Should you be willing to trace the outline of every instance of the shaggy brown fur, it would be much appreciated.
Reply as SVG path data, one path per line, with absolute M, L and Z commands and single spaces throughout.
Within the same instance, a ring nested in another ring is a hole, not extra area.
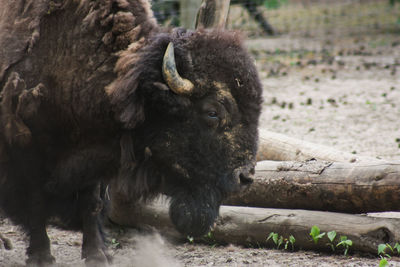
M 112 179 L 112 207 L 118 207 L 118 201 L 136 201 L 163 192 L 171 197 L 170 215 L 177 229 L 186 235 L 201 235 L 208 231 L 218 214 L 218 209 L 223 198 L 238 188 L 240 183 L 247 183 L 254 165 L 257 142 L 257 128 L 261 105 L 261 87 L 254 64 L 243 47 L 240 35 L 233 32 L 200 30 L 195 32 L 177 29 L 170 32 L 161 30 L 155 22 L 148 4 L 145 0 L 90 0 L 14 1 L 0 0 L 0 6 L 4 7 L 0 19 L 0 63 L 1 110 L 0 117 L 0 205 L 14 222 L 23 226 L 30 237 L 27 264 L 42 265 L 53 262 L 46 226 L 50 218 L 58 217 L 66 227 L 83 231 L 82 256 L 88 264 L 106 263 L 108 257 L 104 247 L 97 216 L 102 206 L 99 196 L 101 182 L 107 183 Z M 194 92 L 189 96 L 178 95 L 171 91 L 163 78 L 161 68 L 164 53 L 169 42 L 174 43 L 177 68 L 180 74 L 194 83 Z

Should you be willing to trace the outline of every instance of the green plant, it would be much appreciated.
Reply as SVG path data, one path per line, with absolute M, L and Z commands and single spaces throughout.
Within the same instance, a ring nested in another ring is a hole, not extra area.
M 396 243 L 393 248 L 394 249 L 397 251 L 397 254 L 400 254 L 400 244 L 398 243 Z
M 390 255 L 386 253 L 386 248 L 388 248 L 393 252 L 394 252 L 394 248 L 393 248 L 387 243 L 385 244 L 379 244 L 378 247 L 378 254 L 381 259 L 379 263 L 379 267 L 384 267 L 388 265 L 388 258 L 392 257 Z M 397 242 L 396 244 L 398 244 Z
M 288 0 L 265 0 L 264 2 L 264 6 L 268 9 L 277 9 L 281 7 L 283 5 L 288 3 Z
M 285 239 L 285 247 L 284 247 L 286 251 L 288 249 L 288 245 L 291 244 L 291 248 L 293 252 L 294 248 L 294 244 L 296 240 L 294 236 L 292 234 L 291 236 L 290 234 L 289 239 Z
M 378 255 L 381 257 L 386 257 L 390 258 L 390 255 L 386 253 L 386 248 L 388 248 L 393 252 L 394 252 L 393 248 L 387 243 L 385 244 L 379 244 L 378 247 Z
M 343 246 L 345 250 L 344 251 L 344 255 L 347 255 L 350 247 L 351 247 L 353 243 L 352 244 L 352 240 L 348 239 L 347 240 L 347 236 L 341 236 L 340 239 L 341 240 L 336 246 L 336 247 Z
M 278 240 L 277 249 L 279 249 L 279 248 L 283 243 L 284 239 L 283 241 L 283 236 L 280 236 Z
M 267 238 L 267 241 L 272 238 L 273 242 L 276 244 L 277 244 L 279 235 L 278 234 L 278 233 L 271 232 Z
M 201 239 L 210 245 L 211 248 L 217 247 L 218 243 L 215 239 L 212 231 L 210 231 L 205 235 L 201 238 Z
M 114 238 L 112 239 L 111 240 L 111 248 L 116 249 L 121 247 L 120 243 Z
M 275 244 L 277 247 L 278 250 L 281 244 L 282 246 L 283 241 L 283 237 L 281 235 L 280 238 L 278 233 L 271 232 L 268 237 L 267 240 L 272 239 L 272 240 Z
M 315 244 L 317 244 L 319 239 L 320 239 L 327 233 L 323 232 L 325 233 L 320 233 L 320 229 L 315 224 L 311 229 L 310 234 Z
M 399 243 L 395 243 L 395 244 L 393 247 L 388 243 L 385 244 L 379 244 L 378 247 L 378 254 L 381 259 L 379 265 L 381 267 L 387 266 L 389 264 L 388 261 L 391 257 L 386 251 L 386 249 L 389 249 L 393 255 L 394 253 L 400 254 L 400 245 Z
M 388 260 L 385 258 L 381 258 L 380 262 L 379 263 L 379 267 L 386 267 L 388 264 Z
M 289 238 L 285 238 L 281 235 L 280 237 L 279 234 L 274 232 L 271 232 L 267 238 L 267 241 L 271 239 L 273 239 L 272 240 L 276 246 L 276 247 L 278 250 L 283 243 L 284 245 L 284 249 L 287 250 L 290 243 L 293 251 L 294 249 L 294 244 L 296 240 L 295 239 L 293 235 L 290 235 Z
M 194 243 L 194 238 L 193 237 L 188 235 L 187 237 L 186 237 L 190 244 L 191 242 L 191 244 Z
M 336 237 L 337 234 L 336 231 L 331 231 L 327 233 L 327 236 L 330 241 L 330 242 L 326 244 L 331 247 L 332 251 L 335 251 L 335 246 L 333 242 Z

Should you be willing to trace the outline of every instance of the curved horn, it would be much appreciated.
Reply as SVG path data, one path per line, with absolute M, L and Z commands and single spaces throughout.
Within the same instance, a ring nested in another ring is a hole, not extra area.
M 163 58 L 163 62 L 162 71 L 164 79 L 172 91 L 179 95 L 189 95 L 193 92 L 194 84 L 190 81 L 181 77 L 178 72 L 176 68 L 173 43 L 170 41 L 166 50 Z

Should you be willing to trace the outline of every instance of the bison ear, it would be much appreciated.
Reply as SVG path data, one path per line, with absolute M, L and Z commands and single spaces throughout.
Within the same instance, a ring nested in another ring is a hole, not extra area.
M 153 85 L 157 88 L 162 91 L 169 91 L 169 88 L 166 84 L 158 82 L 154 82 Z
M 123 77 L 117 79 L 106 87 L 106 92 L 108 96 L 117 120 L 122 123 L 125 129 L 132 129 L 136 127 L 136 125 L 144 121 L 145 117 L 144 108 L 144 101 L 143 97 L 138 92 L 138 75 L 133 72 L 131 76 L 129 73 Z

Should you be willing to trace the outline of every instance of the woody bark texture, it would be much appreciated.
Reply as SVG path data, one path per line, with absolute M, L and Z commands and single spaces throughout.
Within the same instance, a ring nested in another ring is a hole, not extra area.
M 365 162 L 355 163 L 329 162 L 314 160 L 304 162 L 293 162 L 263 161 L 257 163 L 254 183 L 240 193 L 230 198 L 224 203 L 230 205 L 277 208 L 303 209 L 355 213 L 393 211 L 400 210 L 400 164 L 393 163 Z
M 220 206 L 220 215 L 212 232 L 211 238 L 196 239 L 195 242 L 209 242 L 221 244 L 233 244 L 247 246 L 256 246 L 277 247 L 271 240 L 267 241 L 268 236 L 272 231 L 287 239 L 292 234 L 295 238 L 294 249 L 325 251 L 332 250 L 327 244 L 329 240 L 326 235 L 315 243 L 309 234 L 311 228 L 314 224 L 319 227 L 321 232 L 336 231 L 337 235 L 333 243 L 335 247 L 340 240 L 340 236 L 345 236 L 354 243 L 349 250 L 376 254 L 378 244 L 386 243 L 394 244 L 400 237 L 400 221 L 395 219 L 370 217 L 359 215 L 316 211 L 296 210 L 287 210 L 245 207 Z M 140 207 L 132 205 L 123 208 L 124 213 L 111 213 L 111 219 L 118 224 L 146 229 L 154 227 L 169 238 L 180 239 L 186 238 L 178 233 L 174 228 L 169 218 L 167 204 L 158 202 Z M 343 248 L 337 247 L 336 252 L 343 253 Z
M 315 159 L 329 161 L 354 163 L 363 162 L 382 162 L 385 161 L 371 157 L 365 157 L 337 150 L 327 146 L 321 145 L 290 137 L 282 134 L 269 131 L 264 129 L 259 129 L 259 149 L 257 157 L 258 161 L 268 160 L 283 161 L 305 161 L 311 159 Z

